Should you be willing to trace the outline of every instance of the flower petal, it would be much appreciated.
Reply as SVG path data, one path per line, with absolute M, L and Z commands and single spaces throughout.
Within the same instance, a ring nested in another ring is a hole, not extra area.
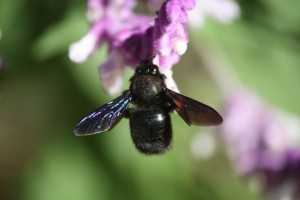
M 104 14 L 104 9 L 103 1 L 99 0 L 88 0 L 87 4 L 88 9 L 87 10 L 87 17 L 89 20 L 89 21 L 93 23 L 102 18 Z
M 165 81 L 167 88 L 176 92 L 179 93 L 179 90 L 173 78 L 173 71 L 170 69 L 163 69 L 159 71 L 164 74 L 166 77 Z
M 101 25 L 103 24 L 99 22 L 81 39 L 77 42 L 74 43 L 70 45 L 69 50 L 69 57 L 73 62 L 78 63 L 82 63 L 91 55 L 92 55 L 95 50 L 100 46 L 100 42 L 102 38 L 103 30 Z
M 124 61 L 122 56 L 120 52 L 115 50 L 116 51 L 111 52 L 108 58 L 103 64 L 102 63 L 98 69 L 99 74 L 102 81 L 102 86 L 103 88 L 108 94 L 113 95 L 121 91 L 122 87 L 122 77 L 124 73 Z
M 220 22 L 225 23 L 229 23 L 240 16 L 240 9 L 238 5 L 235 1 L 231 0 L 203 0 L 199 2 L 202 11 L 205 15 L 210 17 Z
M 184 10 L 189 10 L 193 9 L 196 5 L 196 1 L 194 0 L 180 0 L 181 6 L 182 6 Z
M 187 35 L 186 29 L 184 25 L 179 23 L 177 26 L 176 31 L 173 36 L 173 48 L 176 53 L 180 55 L 183 55 L 187 49 L 188 36 Z

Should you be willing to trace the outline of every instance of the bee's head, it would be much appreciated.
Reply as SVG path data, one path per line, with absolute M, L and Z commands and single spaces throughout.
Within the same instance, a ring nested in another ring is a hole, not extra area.
M 160 74 L 159 70 L 157 66 L 153 64 L 152 60 L 143 60 L 145 61 L 141 61 L 141 63 L 136 67 L 136 71 L 135 72 L 140 75 L 156 75 Z

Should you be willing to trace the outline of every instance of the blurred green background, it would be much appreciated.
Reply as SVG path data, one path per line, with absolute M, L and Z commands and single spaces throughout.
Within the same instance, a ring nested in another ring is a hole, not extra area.
M 5 62 L 5 68 L 0 74 L 0 199 L 35 200 L 71 200 L 134 199 L 177 199 L 230 200 L 234 199 L 253 200 L 262 199 L 257 187 L 237 177 L 219 142 L 215 156 L 207 160 L 202 160 L 192 155 L 190 147 L 193 136 L 202 130 L 208 132 L 209 128 L 189 127 L 176 115 L 172 115 L 174 137 L 172 150 L 161 156 L 144 156 L 135 149 L 130 137 L 128 120 L 123 120 L 110 132 L 87 137 L 74 137 L 73 128 L 80 118 L 92 110 L 115 97 L 109 96 L 102 91 L 97 69 L 98 65 L 105 59 L 105 47 L 85 63 L 78 66 L 69 61 L 67 53 L 68 46 L 82 37 L 88 29 L 89 25 L 86 19 L 85 1 L 65 0 L 16 0 L 12 1 L 0 0 L 0 27 L 2 34 L 0 42 L 0 54 Z M 253 89 L 270 103 L 300 116 L 299 92 L 300 80 L 300 11 L 300 1 L 296 0 L 283 1 L 279 0 L 239 0 L 243 16 L 230 25 L 222 25 L 209 19 L 202 30 L 191 30 L 190 47 L 174 70 L 175 79 L 182 93 L 221 109 L 222 100 L 215 84 L 202 66 L 194 46 L 214 44 L 223 50 L 225 56 L 244 84 Z M 124 79 L 124 88 L 128 87 L 128 79 L 133 72 L 128 70 Z

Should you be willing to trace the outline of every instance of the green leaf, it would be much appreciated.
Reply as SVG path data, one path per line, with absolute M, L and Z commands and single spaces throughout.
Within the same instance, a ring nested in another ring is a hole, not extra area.
M 67 54 L 68 48 L 70 44 L 80 39 L 88 29 L 88 22 L 85 16 L 84 9 L 71 9 L 70 11 L 64 19 L 64 20 L 48 28 L 42 36 L 36 40 L 32 47 L 31 51 L 34 57 L 38 60 L 45 60 L 57 55 L 63 53 Z
M 36 161 L 32 161 L 28 167 L 24 182 L 25 182 L 24 194 L 22 195 L 22 199 L 33 200 L 67 200 L 65 199 L 80 200 L 87 199 L 91 200 L 108 199 L 110 183 L 110 181 L 105 172 L 105 169 L 95 161 L 88 150 L 80 143 L 69 139 L 62 142 L 55 141 L 50 143 L 44 150 L 41 150 L 41 156 Z

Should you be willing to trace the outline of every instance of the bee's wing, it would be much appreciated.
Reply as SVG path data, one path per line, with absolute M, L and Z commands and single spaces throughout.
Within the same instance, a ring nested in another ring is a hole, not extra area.
M 222 123 L 223 121 L 222 117 L 220 115 L 217 111 L 210 107 L 202 103 L 190 98 L 175 92 L 171 90 L 167 89 L 167 92 L 166 92 L 168 100 L 171 104 L 172 106 L 185 122 L 189 125 L 200 125 L 205 126 L 218 125 Z
M 122 95 L 115 99 L 100 107 L 94 111 L 90 113 L 85 117 L 81 119 L 74 129 L 74 133 L 79 136 L 96 134 L 105 131 L 112 129 L 122 118 L 127 110 L 132 98 L 130 93 L 131 92 L 127 91 L 122 94 Z

